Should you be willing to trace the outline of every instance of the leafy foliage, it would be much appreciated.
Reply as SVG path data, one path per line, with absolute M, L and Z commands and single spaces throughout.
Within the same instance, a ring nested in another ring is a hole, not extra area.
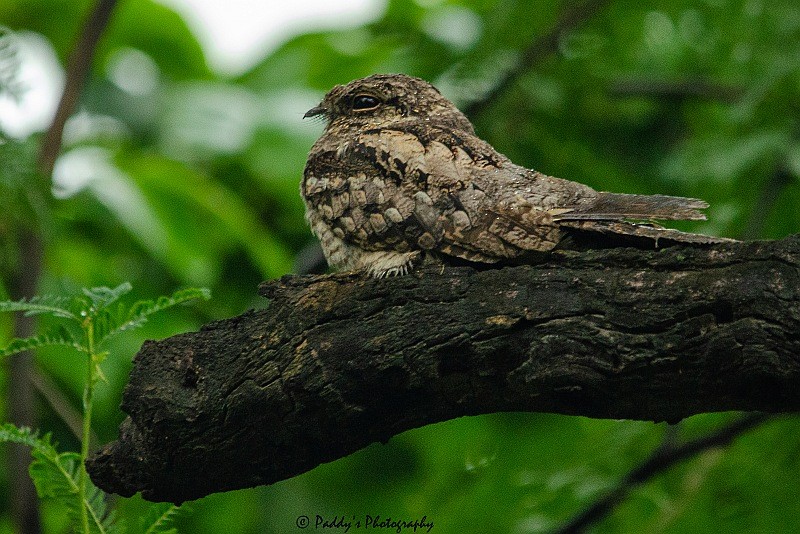
M 142 326 L 151 315 L 171 307 L 197 299 L 209 300 L 210 296 L 209 290 L 204 288 L 189 288 L 176 291 L 173 295 L 160 297 L 155 300 L 141 300 L 131 306 L 116 302 L 122 297 L 130 292 L 133 287 L 128 283 L 124 283 L 114 288 L 98 287 L 83 290 L 83 297 L 69 298 L 55 295 L 37 296 L 16 301 L 0 301 L 0 312 L 23 311 L 26 315 L 49 314 L 58 318 L 70 320 L 80 326 L 91 323 L 93 328 L 93 341 L 98 345 L 113 335 Z M 85 335 L 77 339 L 63 324 L 46 333 L 23 339 L 14 339 L 4 348 L 0 349 L 0 356 L 5 356 L 29 350 L 56 345 L 68 346 L 85 352 L 90 349 Z
M 98 327 L 96 331 L 98 342 L 102 342 L 109 337 L 118 333 L 142 326 L 147 321 L 148 317 L 158 312 L 180 304 L 199 299 L 206 300 L 210 299 L 210 291 L 205 288 L 188 288 L 176 291 L 173 295 L 160 297 L 156 300 L 144 300 L 136 302 L 127 310 L 122 306 L 118 307 L 116 315 L 107 311 L 97 318 L 96 323 Z
M 100 366 L 109 353 L 97 351 L 100 344 L 114 334 L 141 326 L 155 313 L 191 300 L 211 298 L 208 289 L 185 289 L 155 300 L 142 300 L 129 307 L 118 300 L 133 290 L 131 284 L 123 283 L 113 288 L 102 286 L 83 290 L 82 295 L 71 298 L 56 296 L 40 296 L 14 301 L 0 301 L 0 312 L 23 312 L 28 315 L 48 314 L 65 323 L 76 323 L 83 335 L 77 339 L 62 323 L 47 333 L 23 339 L 13 339 L 9 345 L 0 351 L 1 356 L 54 345 L 69 346 L 87 355 L 87 373 L 83 396 L 84 419 L 81 452 L 58 453 L 47 435 L 42 438 L 28 429 L 18 428 L 9 423 L 0 426 L 0 442 L 15 442 L 32 447 L 33 460 L 29 470 L 40 497 L 56 499 L 65 505 L 76 532 L 104 534 L 121 531 L 114 521 L 114 512 L 107 509 L 104 493 L 92 484 L 84 468 L 90 436 L 95 381 L 105 378 Z M 175 532 L 170 526 L 176 515 L 176 510 L 162 509 L 155 518 L 146 532 Z
M 124 531 L 120 523 L 115 521 L 115 512 L 107 507 L 105 494 L 88 481 L 88 493 L 84 497 L 80 491 L 80 466 L 83 460 L 80 454 L 72 452 L 59 453 L 51 441 L 50 435 L 41 436 L 27 428 L 20 428 L 8 423 L 0 425 L 0 443 L 15 443 L 31 447 L 33 460 L 28 469 L 40 498 L 57 500 L 65 506 L 77 533 L 80 522 L 81 506 L 88 510 L 90 519 L 89 532 L 97 534 L 112 534 Z M 168 503 L 153 504 L 140 520 L 141 531 L 145 534 L 177 534 L 174 521 L 187 509 Z

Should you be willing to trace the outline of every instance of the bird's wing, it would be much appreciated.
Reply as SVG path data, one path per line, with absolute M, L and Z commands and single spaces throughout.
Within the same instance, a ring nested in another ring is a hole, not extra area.
M 549 210 L 538 206 L 529 171 L 515 165 L 478 138 L 466 133 L 427 128 L 423 131 L 382 129 L 363 133 L 345 145 L 320 147 L 310 155 L 303 187 L 304 197 L 342 239 L 365 250 L 429 250 L 473 261 L 492 262 L 517 256 L 523 251 L 551 249 L 560 240 L 561 232 L 551 218 L 559 209 Z M 554 206 L 559 202 L 558 191 L 550 191 L 544 202 Z M 527 189 L 530 194 L 526 197 L 514 194 Z

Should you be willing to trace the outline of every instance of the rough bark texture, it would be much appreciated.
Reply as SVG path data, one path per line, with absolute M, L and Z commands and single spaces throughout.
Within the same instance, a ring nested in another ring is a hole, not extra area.
M 537 411 L 610 418 L 675 421 L 695 413 L 726 410 L 793 411 L 800 409 L 800 235 L 780 241 L 735 243 L 699 248 L 676 246 L 654 251 L 621 248 L 552 254 L 540 264 L 481 270 L 466 267 L 428 268 L 407 277 L 379 280 L 352 275 L 290 276 L 260 286 L 269 308 L 207 325 L 200 331 L 145 344 L 136 358 L 121 408 L 130 416 L 121 426 L 119 440 L 104 447 L 88 463 L 94 483 L 108 491 L 128 496 L 140 490 L 146 499 L 179 502 L 219 491 L 275 483 L 412 428 L 465 415 L 507 411 Z

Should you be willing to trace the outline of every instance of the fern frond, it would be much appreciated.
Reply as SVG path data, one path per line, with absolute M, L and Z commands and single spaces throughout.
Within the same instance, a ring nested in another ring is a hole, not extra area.
M 98 346 L 101 341 L 114 333 L 120 326 L 126 322 L 128 315 L 128 308 L 124 303 L 120 303 L 116 306 L 110 306 L 95 313 L 93 322 L 94 332 L 94 338 Z
M 96 312 L 104 309 L 118 300 L 123 296 L 131 291 L 132 287 L 130 283 L 125 282 L 114 288 L 105 287 L 83 288 L 83 293 L 89 300 L 91 306 L 91 310 Z
M 174 524 L 176 519 L 188 511 L 187 505 L 179 506 L 169 503 L 157 503 L 150 506 L 146 514 L 141 521 L 142 531 L 146 534 L 176 534 L 177 530 Z
M 29 467 L 29 472 L 40 498 L 52 498 L 61 502 L 66 506 L 70 519 L 77 525 L 79 521 L 81 506 L 85 506 L 89 512 L 91 532 L 95 534 L 110 534 L 120 531 L 114 522 L 114 516 L 108 512 L 103 493 L 89 482 L 90 491 L 88 498 L 81 498 L 79 494 L 78 478 L 80 474 L 81 456 L 74 452 L 59 453 L 47 435 L 40 437 L 38 433 L 28 428 L 21 428 L 9 423 L 0 425 L 0 442 L 12 442 L 30 446 L 32 450 L 33 461 Z
M 52 295 L 45 295 L 41 296 L 35 296 L 29 299 L 23 299 L 15 301 L 0 301 L 0 312 L 8 312 L 23 311 L 27 315 L 31 315 L 47 313 L 57 317 L 67 318 L 75 320 L 79 320 L 78 316 L 73 311 L 66 307 L 72 300 L 71 298 Z
M 77 480 L 80 463 L 80 454 L 72 452 L 58 453 L 53 447 L 49 449 L 41 448 L 33 448 L 32 455 L 34 460 L 29 467 L 29 471 L 40 498 L 52 498 L 60 500 L 70 508 L 74 508 L 63 497 L 78 498 L 78 487 Z
M 171 297 L 163 296 L 154 301 L 152 300 L 139 301 L 132 306 L 129 312 L 128 321 L 140 317 L 146 318 L 148 316 L 173 306 L 193 300 L 198 299 L 208 300 L 210 297 L 210 290 L 206 288 L 189 288 L 176 291 Z
M 40 448 L 44 450 L 50 449 L 55 450 L 50 441 L 49 434 L 41 437 L 38 432 L 26 427 L 18 427 L 11 423 L 0 424 L 0 443 L 15 443 L 27 446 L 33 449 Z
M 193 300 L 199 299 L 208 300 L 211 292 L 206 288 L 188 288 L 177 291 L 170 296 L 162 296 L 155 300 L 145 300 L 136 302 L 125 314 L 121 307 L 114 311 L 110 310 L 98 315 L 95 327 L 95 338 L 99 344 L 104 339 L 121 332 L 139 327 L 146 322 L 149 316 L 165 309 Z
M 90 530 L 94 532 L 111 534 L 114 533 L 121 533 L 122 529 L 120 524 L 116 523 L 116 512 L 108 506 L 106 494 L 89 481 L 88 484 L 88 495 L 84 502 L 89 512 L 90 522 Z
M 68 515 L 75 525 L 80 525 L 81 506 L 86 507 L 89 517 L 89 529 L 94 534 L 109 534 L 119 531 L 113 522 L 114 518 L 108 511 L 104 495 L 89 481 L 89 489 L 88 494 L 85 498 L 80 497 L 78 480 L 80 473 L 80 467 L 81 459 L 80 454 L 74 452 L 58 453 L 53 449 L 49 451 L 34 450 L 32 455 L 34 459 L 29 468 L 29 472 L 40 497 L 56 499 L 66 506 Z
M 66 346 L 84 352 L 87 350 L 81 343 L 77 341 L 69 331 L 63 325 L 52 329 L 42 334 L 26 338 L 14 338 L 6 347 L 0 348 L 0 357 L 12 355 L 21 352 L 37 349 L 48 346 Z

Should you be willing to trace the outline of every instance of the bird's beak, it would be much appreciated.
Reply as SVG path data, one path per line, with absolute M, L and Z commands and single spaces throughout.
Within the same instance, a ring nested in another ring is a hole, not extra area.
M 321 115 L 326 115 L 328 111 L 323 105 L 319 105 L 312 108 L 305 113 L 303 117 L 304 119 Z

